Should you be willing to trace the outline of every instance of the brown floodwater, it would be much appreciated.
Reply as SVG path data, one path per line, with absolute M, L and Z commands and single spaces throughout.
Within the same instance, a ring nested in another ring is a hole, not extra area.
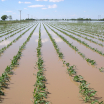
M 64 68 L 61 60 L 59 60 L 58 55 L 57 55 L 52 43 L 51 42 L 48 36 L 43 27 L 42 25 L 42 31 L 41 29 L 42 37 L 42 41 L 46 40 L 48 41 L 42 42 L 42 55 L 44 62 L 45 67 L 44 65 L 46 71 L 44 72 L 47 80 L 47 84 L 46 85 L 49 92 L 47 100 L 51 102 L 53 104 L 82 104 L 84 103 L 80 97 L 79 91 L 78 84 L 72 81 L 72 80 L 67 73 L 66 68 L 65 66 Z
M 33 27 L 20 38 L 17 42 L 13 43 L 10 47 L 6 49 L 4 53 L 0 56 L 0 76 L 1 76 L 8 64 L 9 66 L 11 62 L 10 58 L 11 59 L 13 59 L 13 56 L 16 55 L 19 49 L 19 48 L 23 43 L 24 42 L 25 42 L 27 38 L 30 34 L 30 33 L 34 28 L 36 26 Z M 6 61 L 5 62 L 5 60 L 6 60 Z
M 42 56 L 44 61 L 44 65 L 45 69 L 44 73 L 47 80 L 46 86 L 49 92 L 47 100 L 51 102 L 53 104 L 84 104 L 84 101 L 80 98 L 82 97 L 79 93 L 79 84 L 73 81 L 72 77 L 69 76 L 67 72 L 67 68 L 63 65 L 62 61 L 58 58 L 58 55 L 55 50 L 52 43 L 49 38 L 43 26 L 41 24 L 42 46 L 42 50 L 41 48 Z M 38 45 L 39 31 L 39 24 L 38 26 L 34 32 L 30 40 L 27 44 L 24 50 L 23 50 L 21 59 L 19 61 L 19 66 L 17 67 L 13 70 L 14 74 L 12 76 L 11 74 L 11 79 L 9 83 L 8 88 L 4 90 L 6 96 L 2 96 L 3 100 L 2 99 L 2 104 L 33 104 L 33 97 L 34 85 L 36 81 L 36 75 L 38 70 L 34 68 L 36 64 L 37 60 L 37 53 L 36 49 Z M 65 61 L 70 63 L 70 65 L 76 65 L 76 70 L 78 75 L 82 75 L 87 82 L 90 83 L 90 87 L 95 89 L 97 92 L 97 97 L 101 98 L 103 98 L 99 100 L 104 100 L 104 90 L 103 92 L 104 84 L 104 80 L 103 82 L 104 77 L 104 73 L 99 72 L 99 70 L 89 64 L 76 52 L 71 48 L 60 38 L 54 33 L 46 26 L 47 29 L 57 43 L 60 49 L 60 50 L 64 55 L 64 59 Z M 3 72 L 7 65 L 10 65 L 10 59 L 12 59 L 14 55 L 16 55 L 19 49 L 19 45 L 20 47 L 29 35 L 32 30 L 35 26 L 32 29 L 24 35 L 15 43 L 4 52 L 0 58 L 0 63 L 4 64 L 0 64 L 1 68 L 0 69 L 0 74 Z M 73 42 L 73 45 L 76 45 L 78 49 L 90 58 L 95 58 L 97 62 L 97 67 L 102 66 L 104 66 L 102 61 L 104 61 L 104 57 L 96 53 L 82 45 L 76 41 L 68 37 L 61 33 L 60 34 L 65 37 L 68 41 Z
M 103 91 L 104 85 L 104 80 L 103 82 L 104 77 L 104 73 L 102 73 L 97 69 L 93 66 L 92 66 L 85 61 L 80 55 L 71 48 L 64 42 L 58 42 L 57 43 L 59 47 L 61 52 L 63 53 L 65 61 L 70 63 L 70 65 L 76 65 L 76 70 L 78 75 L 82 75 L 87 82 L 90 83 L 90 87 L 95 89 L 97 91 L 97 95 L 99 98 L 103 98 L 99 100 L 103 100 L 104 102 L 104 89 Z M 101 61 L 101 66 L 103 66 L 104 67 L 103 61 L 104 63 L 104 58 L 100 60 L 100 59 L 102 56 L 100 58 L 100 54 L 98 57 L 96 53 L 96 56 L 94 52 L 91 53 L 91 49 L 89 54 L 87 49 L 87 52 L 85 49 L 85 48 L 88 49 L 86 47 L 81 49 L 85 51 L 82 53 L 85 53 L 89 55 L 90 54 L 91 56 L 99 58 L 98 61 L 99 59 L 99 64 Z M 54 35 L 56 34 L 54 34 L 47 26 L 48 31 L 51 33 L 52 37 L 55 37 L 53 38 L 57 41 L 56 39 L 59 37 Z M 79 45 L 78 50 L 80 46 L 81 46 L 83 45 Z
M 2 104 L 33 104 L 33 97 L 34 85 L 36 81 L 36 76 L 37 70 L 34 68 L 36 64 L 37 58 L 37 54 L 36 49 L 38 45 L 39 44 L 35 41 L 33 40 L 38 39 L 38 35 L 36 34 L 39 34 L 39 25 L 36 30 L 34 32 L 31 38 L 30 37 L 30 41 L 27 44 L 24 51 L 23 51 L 21 59 L 19 61 L 20 65 L 12 71 L 15 73 L 11 76 L 11 79 L 8 87 L 10 88 L 6 89 L 5 90 L 5 96 L 1 98 L 4 98 L 4 101 L 3 99 Z

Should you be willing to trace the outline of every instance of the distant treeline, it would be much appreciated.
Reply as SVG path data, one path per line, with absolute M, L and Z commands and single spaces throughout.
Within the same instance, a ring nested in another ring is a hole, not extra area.
M 103 19 L 97 19 L 85 18 L 86 19 L 82 18 L 79 18 L 75 19 L 27 19 L 25 20 L 30 20 L 43 21 L 71 21 L 69 20 L 73 21 L 77 21 L 75 20 L 80 21 L 104 21 L 104 17 Z

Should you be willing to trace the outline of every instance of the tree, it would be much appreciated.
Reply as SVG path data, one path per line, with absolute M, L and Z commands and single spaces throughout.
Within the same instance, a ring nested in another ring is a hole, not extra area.
M 12 16 L 10 15 L 7 17 L 11 20 L 12 20 Z
M 9 18 L 8 17 L 7 15 L 4 15 L 0 18 L 5 21 L 5 19 Z

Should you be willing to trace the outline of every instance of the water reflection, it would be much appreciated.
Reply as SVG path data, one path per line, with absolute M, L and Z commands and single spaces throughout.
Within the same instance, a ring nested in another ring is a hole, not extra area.
M 57 43 L 59 42 L 63 42 L 62 39 L 61 39 L 57 37 L 53 37 Z
M 0 42 L 0 46 L 7 46 L 11 41 L 6 40 L 1 43 Z

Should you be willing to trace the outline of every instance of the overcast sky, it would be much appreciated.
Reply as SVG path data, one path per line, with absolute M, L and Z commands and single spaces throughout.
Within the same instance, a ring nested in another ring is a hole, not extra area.
M 28 18 L 28 14 L 29 14 L 29 18 L 39 18 L 37 19 L 44 18 L 42 19 L 51 18 L 55 19 L 70 18 L 68 19 L 75 18 L 87 18 L 98 19 L 98 14 L 99 15 L 102 15 L 99 18 L 104 18 L 104 0 L 19 0 L 0 0 L 0 20 L 2 15 L 12 15 L 12 18 L 15 19 L 19 19 L 20 17 L 20 12 L 17 10 L 22 10 L 21 13 L 21 18 L 24 19 Z

